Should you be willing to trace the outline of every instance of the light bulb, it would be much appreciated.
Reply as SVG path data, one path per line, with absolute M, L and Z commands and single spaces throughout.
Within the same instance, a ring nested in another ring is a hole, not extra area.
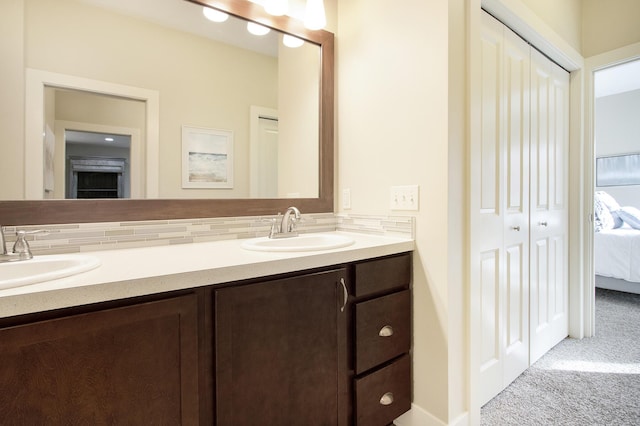
M 258 24 L 254 22 L 248 22 L 247 25 L 247 29 L 251 34 L 259 36 L 265 35 L 269 33 L 270 29 L 262 25 Z
M 276 16 L 280 16 L 285 15 L 288 11 L 288 0 L 266 0 L 264 3 L 264 8 L 266 12 L 272 15 Z
M 227 20 L 229 16 L 227 13 L 220 11 L 207 7 L 203 7 L 203 13 L 205 17 L 211 21 L 216 22 L 223 22 Z
M 302 46 L 304 42 L 302 39 L 292 36 L 286 33 L 283 37 L 283 44 L 288 47 L 292 48 L 296 48 Z
M 307 0 L 306 6 L 304 23 L 305 27 L 311 30 L 318 30 L 324 28 L 326 25 L 326 18 L 324 5 L 323 0 Z

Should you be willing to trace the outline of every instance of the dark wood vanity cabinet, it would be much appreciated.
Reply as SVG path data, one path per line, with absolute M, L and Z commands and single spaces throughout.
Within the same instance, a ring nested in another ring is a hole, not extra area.
M 41 320 L 0 329 L 0 423 L 10 425 L 99 425 L 116 424 L 199 425 L 198 305 L 195 293 L 156 301 Z
M 345 374 L 345 366 L 339 361 L 345 350 L 346 340 L 344 336 L 346 317 L 343 307 L 346 303 L 342 285 L 347 278 L 346 268 L 322 272 L 254 284 L 230 287 L 215 291 L 215 354 L 216 424 L 237 426 L 338 425 L 339 413 L 347 407 L 340 400 L 340 375 Z
M 90 305 L 0 320 L 0 424 L 45 424 L 49 425 L 100 424 L 315 426 L 384 426 L 410 408 L 410 299 L 411 253 L 274 277 Z

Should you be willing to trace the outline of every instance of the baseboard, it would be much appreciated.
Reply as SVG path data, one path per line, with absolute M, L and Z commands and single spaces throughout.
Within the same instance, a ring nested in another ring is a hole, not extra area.
M 459 416 L 448 424 L 439 419 L 417 405 L 413 403 L 411 410 L 404 414 L 394 421 L 395 426 L 469 426 L 469 418 L 468 413 L 464 413 Z

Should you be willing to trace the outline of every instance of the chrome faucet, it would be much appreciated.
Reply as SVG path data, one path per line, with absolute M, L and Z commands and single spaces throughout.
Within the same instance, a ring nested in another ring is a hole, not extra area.
M 27 232 L 22 230 L 16 231 L 16 239 L 11 252 L 8 252 L 6 246 L 6 240 L 3 226 L 0 226 L 0 263 L 32 259 L 33 257 L 30 247 L 26 239 L 26 234 L 38 233 L 44 231 L 33 231 Z
M 279 213 L 277 218 L 273 220 L 269 238 L 285 238 L 298 236 L 298 233 L 294 231 L 296 223 L 301 220 L 301 213 L 297 208 L 292 206 L 287 209 L 283 216 Z
M 298 208 L 292 206 L 287 209 L 283 216 L 281 224 L 281 233 L 292 234 L 290 233 L 296 234 L 291 236 L 299 235 L 293 231 L 295 231 L 295 225 L 301 218 L 301 214 Z M 292 212 L 294 215 L 293 219 L 291 216 Z

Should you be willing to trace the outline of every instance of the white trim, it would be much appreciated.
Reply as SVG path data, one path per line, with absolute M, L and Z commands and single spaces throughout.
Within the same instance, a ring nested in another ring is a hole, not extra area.
M 395 420 L 393 424 L 396 426 L 447 426 L 447 424 L 434 416 L 416 404 L 412 404 L 411 409 Z M 451 423 L 450 426 L 465 426 L 469 424 L 468 421 L 463 423 L 456 421 L 455 423 Z M 460 417 L 466 417 L 466 413 L 465 415 Z
M 43 199 L 43 161 L 42 136 L 44 125 L 44 86 L 81 90 L 144 101 L 146 105 L 146 134 L 147 138 L 143 153 L 146 150 L 146 198 L 158 198 L 159 194 L 159 95 L 158 91 L 129 86 L 40 70 L 27 68 L 25 74 L 25 159 L 29 159 L 29 165 L 25 164 L 25 199 L 30 200 Z
M 595 123 L 594 108 L 594 72 L 609 67 L 640 58 L 640 43 L 636 43 L 590 57 L 585 59 L 584 86 L 585 90 L 584 113 L 584 174 L 583 179 L 585 187 L 582 207 L 585 214 L 589 220 L 584 220 L 584 262 L 583 271 L 586 283 L 583 297 L 585 308 L 584 318 L 585 330 L 585 336 L 589 337 L 595 335 L 595 280 L 593 242 L 594 234 L 592 222 L 595 185 L 594 180 L 595 156 L 594 127 Z
M 583 59 L 579 52 L 569 44 L 523 3 L 519 0 L 481 0 L 482 8 L 487 11 L 562 67 L 571 72 L 582 67 Z

